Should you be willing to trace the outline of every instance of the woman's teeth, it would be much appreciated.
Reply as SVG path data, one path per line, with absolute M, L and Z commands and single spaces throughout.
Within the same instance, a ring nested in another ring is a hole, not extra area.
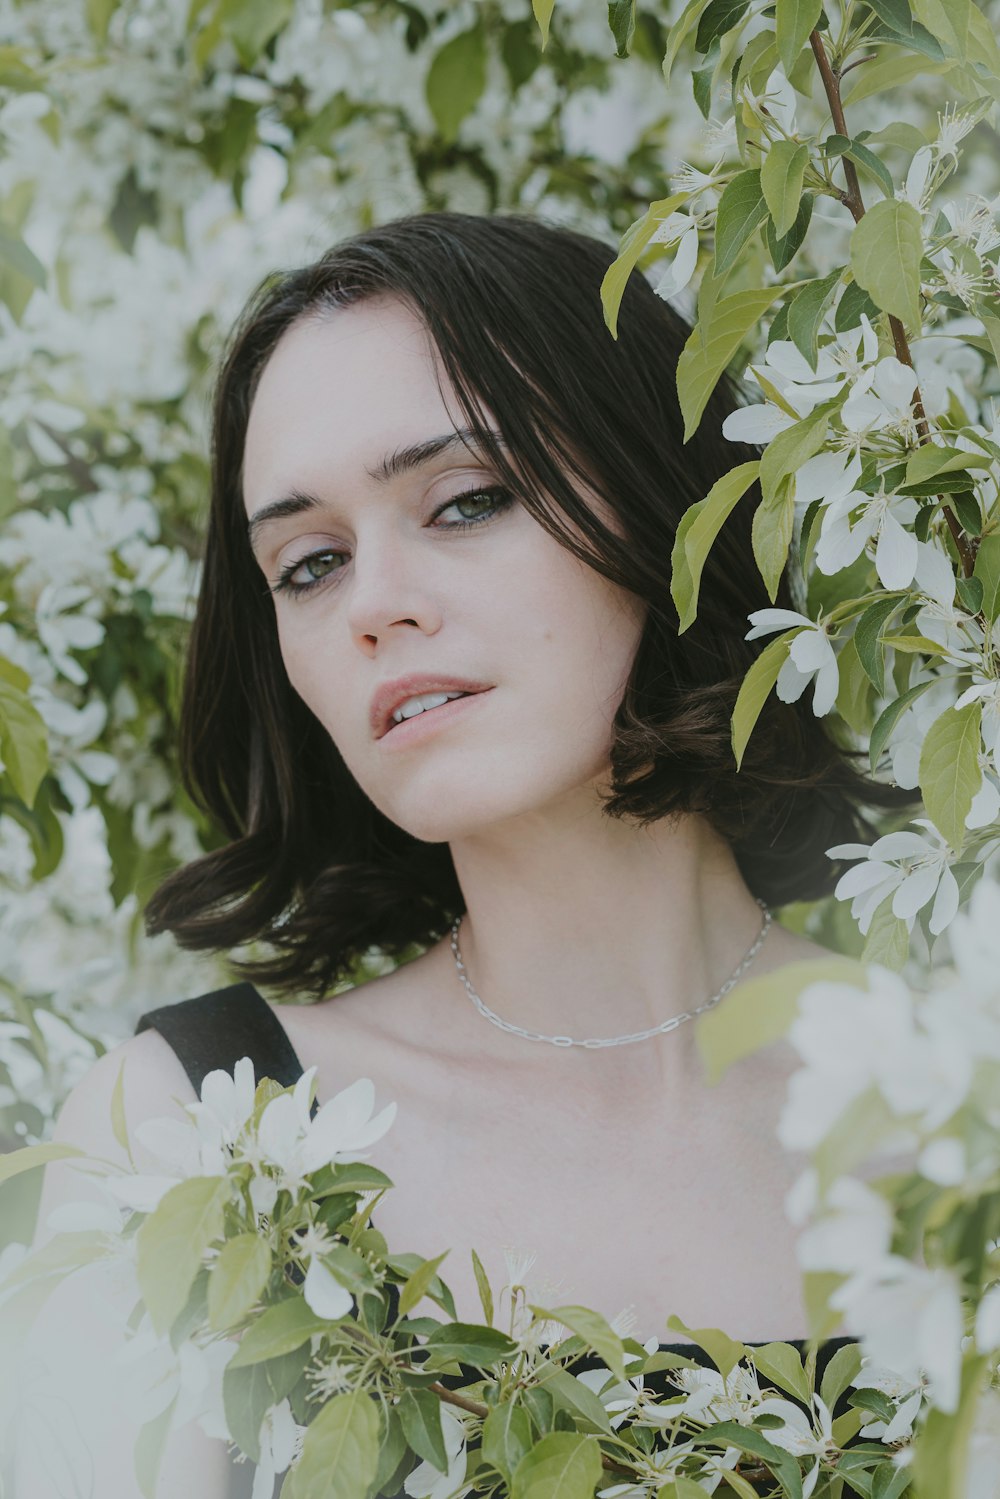
M 395 710 L 392 715 L 392 721 L 397 724 L 424 711 L 437 707 L 447 701 L 470 694 L 462 692 L 441 692 L 421 695 L 408 699 Z

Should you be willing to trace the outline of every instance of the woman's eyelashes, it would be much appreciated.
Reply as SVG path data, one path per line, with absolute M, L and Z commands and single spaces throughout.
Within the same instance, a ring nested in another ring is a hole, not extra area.
M 280 571 L 277 581 L 268 588 L 272 594 L 286 593 L 295 598 L 304 596 L 328 581 L 343 569 L 332 564 L 331 560 L 347 556 L 346 552 L 330 547 L 322 547 L 287 563 Z M 470 489 L 452 497 L 441 505 L 433 514 L 432 521 L 452 507 L 470 504 L 477 501 L 488 501 L 485 512 L 471 518 L 462 518 L 442 524 L 435 529 L 450 531 L 467 531 L 490 522 L 515 504 L 514 496 L 507 489 L 496 487 Z M 306 581 L 296 581 L 296 574 L 303 573 Z

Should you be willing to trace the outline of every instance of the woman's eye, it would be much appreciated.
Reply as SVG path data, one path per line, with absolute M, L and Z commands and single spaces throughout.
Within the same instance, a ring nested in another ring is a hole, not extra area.
M 487 523 L 515 505 L 514 495 L 503 487 L 474 489 L 456 495 L 444 503 L 434 512 L 429 529 L 443 531 L 465 531 Z M 295 597 L 301 597 L 319 586 L 342 568 L 334 565 L 335 559 L 345 557 L 346 553 L 330 548 L 323 548 L 287 564 L 281 571 L 277 581 L 270 591 L 275 594 L 286 592 Z M 447 511 L 472 506 L 473 515 L 460 515 L 458 520 L 443 521 L 439 518 Z
M 335 570 L 330 560 L 342 557 L 343 553 L 330 549 L 324 549 L 310 554 L 286 565 L 279 574 L 278 580 L 274 587 L 273 592 L 289 591 L 293 594 L 306 592 L 329 576 Z M 305 572 L 305 579 L 296 581 L 296 573 Z

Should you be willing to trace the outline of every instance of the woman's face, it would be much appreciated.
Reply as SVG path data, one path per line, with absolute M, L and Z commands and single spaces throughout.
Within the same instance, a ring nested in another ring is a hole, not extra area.
M 401 301 L 385 298 L 331 313 L 321 322 L 299 322 L 284 334 L 265 367 L 252 405 L 245 446 L 244 499 L 258 565 L 270 589 L 285 575 L 288 583 L 314 585 L 299 595 L 284 587 L 272 594 L 281 652 L 292 686 L 332 738 L 358 785 L 387 817 L 422 841 L 449 842 L 515 816 L 541 810 L 606 778 L 613 721 L 639 640 L 645 606 L 578 560 L 515 501 L 505 504 L 494 471 L 453 433 L 465 425 L 451 384 L 442 372 L 443 399 L 434 376 L 440 360 L 422 323 Z M 413 673 L 460 677 L 491 689 L 376 736 L 371 721 L 373 697 L 384 684 Z M 398 457 L 416 445 L 451 436 L 452 443 L 414 466 Z M 395 454 L 398 459 L 390 473 L 376 473 Z M 287 513 L 263 516 L 277 500 Z

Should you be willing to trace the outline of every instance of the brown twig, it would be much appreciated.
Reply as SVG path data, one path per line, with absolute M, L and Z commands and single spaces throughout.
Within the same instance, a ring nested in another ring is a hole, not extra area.
M 854 68 L 863 64 L 869 61 L 874 61 L 878 55 L 873 53 L 867 54 L 856 59 L 840 70 L 839 75 L 841 79 Z
M 823 82 L 835 129 L 842 136 L 849 137 L 840 91 L 841 74 L 833 68 L 818 31 L 813 29 L 809 39 Z M 970 542 L 950 505 L 943 504 L 943 512 L 957 548 L 965 577 L 970 576 L 974 570 L 976 547 L 975 538 Z M 856 166 L 847 156 L 842 158 L 847 189 L 840 197 L 858 224 L 865 212 Z M 913 369 L 911 353 L 903 324 L 897 317 L 889 314 L 889 323 L 897 359 Z M 915 385 L 911 403 L 921 446 L 931 441 L 931 432 L 926 416 L 919 385 Z

